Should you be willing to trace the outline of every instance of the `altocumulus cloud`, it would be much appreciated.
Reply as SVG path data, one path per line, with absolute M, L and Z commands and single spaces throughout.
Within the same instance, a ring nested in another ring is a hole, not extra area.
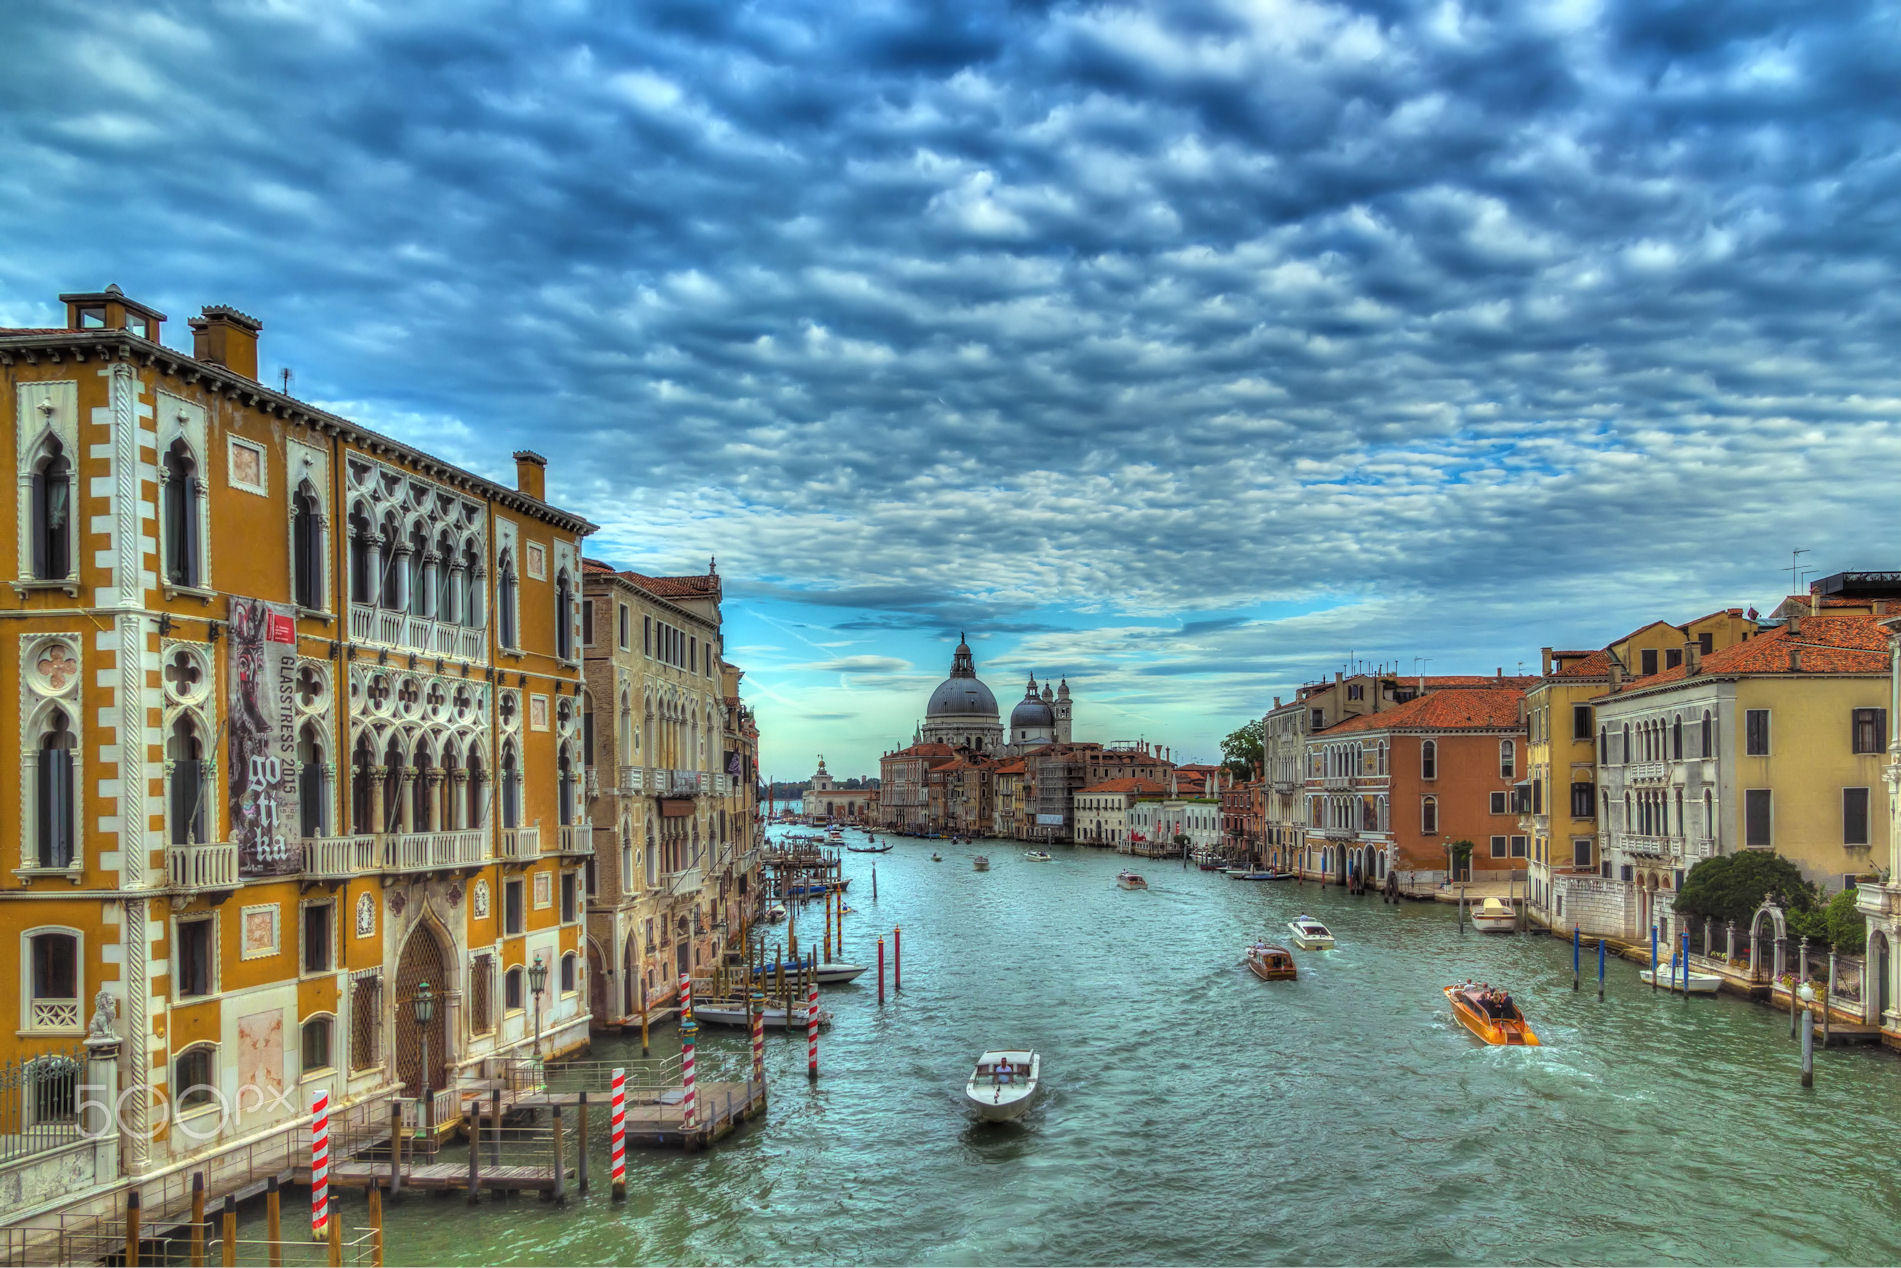
M 143 5 L 99 23 L 96 6 L 57 2 L 7 11 L 10 73 L 0 85 L 0 322 L 45 323 L 57 290 L 116 281 L 177 315 L 229 301 L 266 319 L 266 361 L 296 366 L 295 390 L 494 474 L 517 443 L 548 451 L 557 496 L 605 525 L 593 551 L 639 566 L 682 567 L 716 549 L 736 599 L 830 608 L 839 630 L 942 629 L 961 615 L 1024 633 L 998 667 L 1060 665 L 1131 712 L 1201 695 L 1168 723 L 1188 743 L 1353 648 L 1486 669 L 1552 642 L 1601 643 L 1641 617 L 1772 597 L 1782 552 L 1801 544 L 1829 565 L 1892 564 L 1881 493 L 1897 465 L 1897 118 L 1888 106 L 1901 64 L 1894 11 L 1877 5 L 1643 0 L 1547 5 L 1189 1 L 1170 4 L 358 5 Z M 913 664 L 872 641 L 760 676 L 791 700 L 816 679 L 901 678 Z

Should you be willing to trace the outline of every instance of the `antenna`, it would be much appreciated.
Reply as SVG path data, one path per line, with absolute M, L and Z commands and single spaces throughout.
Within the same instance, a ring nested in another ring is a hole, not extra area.
M 1791 578 L 1791 595 L 1800 593 L 1800 577 L 1799 558 L 1802 554 L 1810 553 L 1809 548 L 1800 548 L 1792 550 Z
M 279 372 L 282 383 L 282 391 L 284 395 L 289 395 L 290 384 L 293 377 L 293 371 L 288 367 L 282 367 Z

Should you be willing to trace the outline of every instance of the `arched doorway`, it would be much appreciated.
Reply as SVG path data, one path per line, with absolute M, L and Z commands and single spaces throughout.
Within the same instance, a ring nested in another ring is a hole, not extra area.
M 1749 963 L 1752 982 L 1773 981 L 1782 971 L 1783 948 L 1786 942 L 1786 925 L 1782 909 L 1774 903 L 1766 903 L 1756 911 L 1751 921 L 1749 943 Z M 1761 943 L 1763 923 L 1766 917 L 1771 923 L 1769 934 L 1771 941 L 1767 950 L 1772 954 L 1765 957 Z
M 644 990 L 639 973 L 639 956 L 636 935 L 630 932 L 625 942 L 623 957 L 623 1016 L 632 1016 L 641 1009 L 641 1001 Z
M 586 959 L 589 987 L 589 1004 L 595 1026 L 604 1025 L 608 1019 L 607 976 L 600 951 L 593 938 L 589 936 L 586 940 Z
M 394 999 L 396 1018 L 396 1073 L 406 1096 L 420 1096 L 423 1080 L 423 1040 L 425 1027 L 415 1020 L 414 998 L 421 983 L 428 982 L 436 999 L 432 1021 L 427 1025 L 428 1087 L 438 1091 L 446 1086 L 445 1072 L 453 1056 L 448 1050 L 449 997 L 454 989 L 444 940 L 426 920 L 412 931 L 399 958 Z

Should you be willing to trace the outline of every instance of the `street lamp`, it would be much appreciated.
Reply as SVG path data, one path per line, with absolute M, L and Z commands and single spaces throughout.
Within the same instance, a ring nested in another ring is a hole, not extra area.
M 419 1031 L 421 1043 L 421 1073 L 422 1093 L 418 1123 L 421 1124 L 431 1105 L 431 1085 L 429 1063 L 429 1029 L 435 1013 L 435 996 L 432 988 L 426 980 L 418 985 L 412 1000 L 412 1007 Z
M 534 1052 L 536 1060 L 540 1060 L 541 1014 L 541 997 L 545 987 L 548 971 L 541 954 L 537 953 L 533 962 L 528 970 L 529 986 L 535 1000 L 534 1027 Z

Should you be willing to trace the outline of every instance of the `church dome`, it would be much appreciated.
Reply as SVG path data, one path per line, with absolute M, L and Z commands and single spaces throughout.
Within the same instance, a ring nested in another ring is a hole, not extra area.
M 1053 728 L 1055 724 L 1054 712 L 1046 696 L 1039 695 L 1033 674 L 1029 680 L 1025 697 L 1017 704 L 1012 713 L 1010 723 L 1011 729 Z
M 975 674 L 972 652 L 962 637 L 955 651 L 950 676 L 935 689 L 928 700 L 926 718 L 981 718 L 994 724 L 998 714 L 998 705 L 992 692 Z

